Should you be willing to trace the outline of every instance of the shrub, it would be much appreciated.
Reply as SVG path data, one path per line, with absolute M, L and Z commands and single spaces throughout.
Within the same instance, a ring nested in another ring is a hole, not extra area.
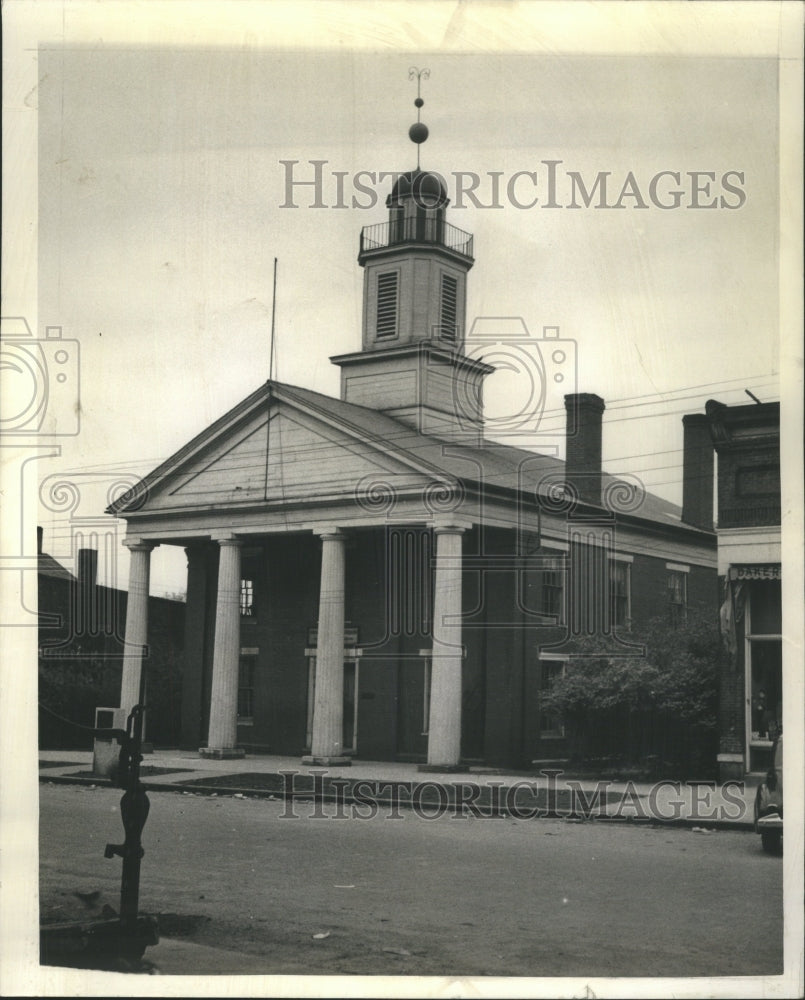
M 578 762 L 597 757 L 619 757 L 633 764 L 651 758 L 654 771 L 679 776 L 681 771 L 703 774 L 714 768 L 718 671 L 722 650 L 716 623 L 691 616 L 687 622 L 673 626 L 659 619 L 651 620 L 644 628 L 629 635 L 630 640 L 645 645 L 645 655 L 619 656 L 612 647 L 605 651 L 601 640 L 592 638 L 581 640 L 562 677 L 558 678 L 546 700 L 546 707 L 562 715 L 573 759 Z

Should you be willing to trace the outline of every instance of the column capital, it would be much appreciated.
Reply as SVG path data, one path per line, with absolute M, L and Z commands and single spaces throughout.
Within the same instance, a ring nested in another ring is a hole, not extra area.
M 472 527 L 472 523 L 466 520 L 457 518 L 436 518 L 432 523 L 433 530 L 435 534 L 461 534 Z
M 230 546 L 241 547 L 244 543 L 243 539 L 231 534 L 223 534 L 221 535 L 216 535 L 212 536 L 212 541 L 216 542 L 219 546 Z
M 127 547 L 130 551 L 137 551 L 150 552 L 156 547 L 158 547 L 159 543 L 145 540 L 134 537 L 123 539 L 122 544 Z
M 319 536 L 323 539 L 328 538 L 333 538 L 343 540 L 347 539 L 347 533 L 342 529 L 337 526 L 322 524 L 312 526 L 312 533 Z

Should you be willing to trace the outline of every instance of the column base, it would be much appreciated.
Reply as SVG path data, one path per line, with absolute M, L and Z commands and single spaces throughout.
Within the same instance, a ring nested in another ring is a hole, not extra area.
M 418 765 L 417 770 L 423 773 L 466 773 L 470 770 L 469 765 L 457 764 L 434 764 L 427 763 Z
M 210 759 L 239 759 L 245 757 L 246 753 L 244 749 L 240 748 L 219 748 L 201 747 L 198 752 L 200 757 Z
M 353 758 L 344 756 L 317 756 L 307 755 L 302 757 L 302 763 L 305 765 L 328 766 L 351 766 Z

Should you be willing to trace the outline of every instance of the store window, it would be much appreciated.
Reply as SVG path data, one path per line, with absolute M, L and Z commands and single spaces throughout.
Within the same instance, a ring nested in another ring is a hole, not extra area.
M 779 581 L 754 580 L 750 583 L 745 612 L 745 640 L 747 720 L 750 771 L 763 771 L 769 765 L 772 743 L 782 728 L 782 647 L 781 624 L 781 593 Z

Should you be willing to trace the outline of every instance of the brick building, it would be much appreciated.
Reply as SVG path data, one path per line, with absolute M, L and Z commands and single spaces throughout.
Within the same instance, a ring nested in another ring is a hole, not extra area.
M 91 748 L 92 736 L 79 727 L 94 726 L 95 708 L 118 704 L 123 662 L 123 639 L 128 595 L 123 591 L 97 583 L 98 550 L 80 547 L 75 554 L 75 575 L 42 549 L 42 529 L 38 527 L 38 590 L 39 745 L 43 748 Z M 149 710 L 147 724 L 150 741 L 163 745 L 174 745 L 180 739 L 180 703 L 182 651 L 185 606 L 182 602 L 151 596 L 149 600 L 150 631 L 148 657 Z
M 718 571 L 723 593 L 721 621 L 730 656 L 721 676 L 719 722 L 720 733 L 719 772 L 723 779 L 766 770 L 769 764 L 772 741 L 782 725 L 782 612 L 780 454 L 780 414 L 778 402 L 729 406 L 710 400 L 706 405 L 706 416 L 696 419 L 708 421 L 718 459 Z
M 132 564 L 126 641 L 134 651 L 148 638 L 148 561 L 154 545 L 182 545 L 188 557 L 188 591 L 182 695 L 182 743 L 212 757 L 236 756 L 248 750 L 297 755 L 324 765 L 347 763 L 353 758 L 414 760 L 434 768 L 454 768 L 471 761 L 510 766 L 564 754 L 564 729 L 541 702 L 582 635 L 601 635 L 611 648 L 628 650 L 631 623 L 697 606 L 715 619 L 717 611 L 716 544 L 712 528 L 712 479 L 699 476 L 698 425 L 685 426 L 685 498 L 682 511 L 631 482 L 601 471 L 602 398 L 587 392 L 567 395 L 567 461 L 490 441 L 484 436 L 483 380 L 494 368 L 466 351 L 466 281 L 474 262 L 472 237 L 446 222 L 447 195 L 437 177 L 417 170 L 401 176 L 388 197 L 389 221 L 363 229 L 358 260 L 365 272 L 361 351 L 331 359 L 342 370 L 340 399 L 270 380 L 151 473 L 108 512 L 125 519 Z M 121 706 L 132 707 L 138 687 L 138 659 L 130 655 L 122 679 Z

